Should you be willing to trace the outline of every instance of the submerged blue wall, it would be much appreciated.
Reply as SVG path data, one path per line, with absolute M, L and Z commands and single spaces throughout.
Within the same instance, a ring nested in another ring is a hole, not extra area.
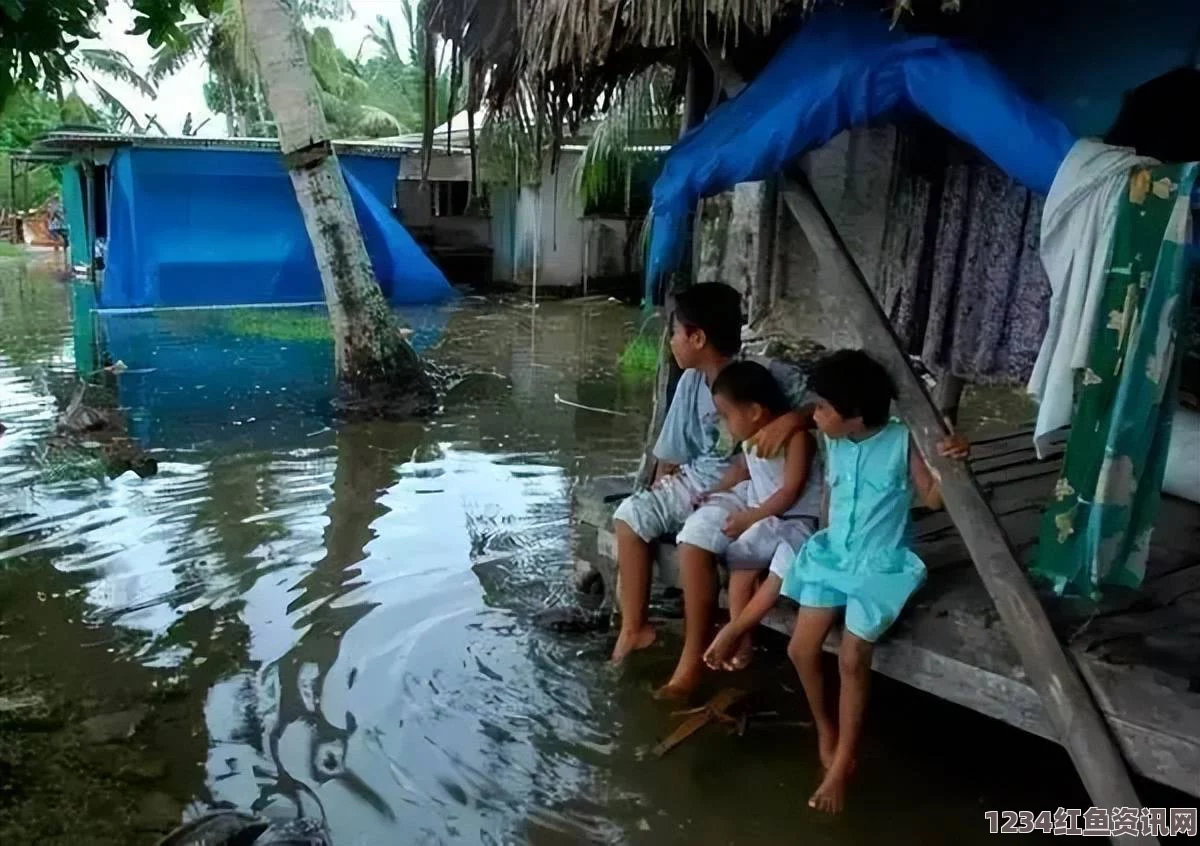
M 298 303 L 323 301 L 320 275 L 291 182 L 278 152 L 265 151 L 122 149 L 112 161 L 108 252 L 99 301 L 101 309 Z M 340 160 L 375 274 L 385 295 L 394 304 L 421 304 L 442 301 L 454 293 L 443 275 L 393 216 L 390 207 L 398 160 L 343 155 Z

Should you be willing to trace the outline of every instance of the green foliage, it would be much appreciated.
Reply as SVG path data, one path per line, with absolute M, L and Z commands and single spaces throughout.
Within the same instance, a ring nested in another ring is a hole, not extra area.
M 479 133 L 479 167 L 480 179 L 488 183 L 518 186 L 536 184 L 541 178 L 541 162 L 543 156 L 549 153 L 550 134 L 528 128 L 520 121 L 509 118 L 495 118 L 485 122 Z
M 72 76 L 67 57 L 80 40 L 95 37 L 92 20 L 107 9 L 107 0 L 0 0 L 0 107 L 5 103 L 19 83 L 30 85 L 46 84 L 52 86 Z
M 106 120 L 73 91 L 60 102 L 29 84 L 20 84 L 0 110 L 0 150 L 25 149 L 42 134 L 63 124 L 79 124 L 106 125 Z M 18 172 L 15 188 L 10 183 L 9 155 L 0 152 L 0 207 L 15 206 L 22 209 L 37 207 L 58 190 L 58 168 L 46 164 L 31 168 L 27 177 Z
M 72 447 L 46 448 L 35 454 L 34 458 L 39 467 L 38 482 L 44 484 L 80 481 L 104 481 L 108 475 L 108 467 L 102 455 L 92 448 Z
M 660 345 L 657 341 L 651 338 L 643 331 L 633 338 L 626 346 L 620 355 L 618 361 L 618 370 L 622 377 L 629 381 L 640 382 L 652 380 L 657 372 Z
M 658 157 L 656 153 L 636 148 L 668 143 L 678 135 L 680 99 L 673 86 L 672 72 L 665 68 L 654 66 L 633 79 L 606 104 L 603 117 L 596 123 L 575 171 L 576 190 L 584 208 L 611 208 L 614 197 L 624 198 L 627 184 L 644 182 L 647 174 L 656 170 Z

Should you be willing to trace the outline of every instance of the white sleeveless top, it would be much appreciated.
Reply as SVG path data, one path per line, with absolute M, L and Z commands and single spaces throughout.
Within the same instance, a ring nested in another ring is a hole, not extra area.
M 765 459 L 758 457 L 756 447 L 751 446 L 744 451 L 746 463 L 750 476 L 748 493 L 751 507 L 758 506 L 781 488 L 784 480 L 786 459 L 783 453 L 772 459 Z M 804 489 L 795 503 L 781 517 L 805 516 L 819 518 L 821 502 L 821 468 L 819 455 L 814 455 Z

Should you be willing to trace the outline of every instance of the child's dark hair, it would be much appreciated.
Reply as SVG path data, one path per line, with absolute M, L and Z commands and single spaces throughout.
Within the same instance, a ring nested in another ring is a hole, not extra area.
M 708 341 L 721 355 L 734 356 L 741 349 L 741 295 L 732 287 L 719 283 L 703 283 L 688 287 L 675 296 L 673 318 L 689 330 L 703 330 Z
M 844 418 L 860 417 L 867 427 L 881 426 L 888 421 L 891 402 L 897 395 L 895 384 L 884 367 L 861 349 L 836 351 L 819 361 L 814 367 L 808 378 L 808 388 L 827 402 Z
M 734 361 L 725 366 L 716 377 L 711 388 L 713 395 L 720 394 L 737 404 L 757 403 L 774 415 L 781 415 L 791 410 L 791 405 L 778 383 L 767 368 L 753 361 Z

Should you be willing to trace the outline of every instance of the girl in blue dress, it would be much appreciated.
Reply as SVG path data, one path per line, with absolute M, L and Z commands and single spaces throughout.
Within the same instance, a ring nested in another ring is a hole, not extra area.
M 769 577 L 739 617 L 720 632 L 705 658 L 712 665 L 720 665 L 743 634 L 758 624 L 781 593 L 800 604 L 788 652 L 801 678 L 814 718 L 824 779 L 809 801 L 809 806 L 827 812 L 841 811 L 847 781 L 853 770 L 866 704 L 873 647 L 925 579 L 925 566 L 910 548 L 910 511 L 914 503 L 937 509 L 942 505 L 939 484 L 913 444 L 908 427 L 888 415 L 897 389 L 884 368 L 861 350 L 842 350 L 819 362 L 810 377 L 809 388 L 817 399 L 813 415 L 825 451 L 825 485 L 822 506 L 823 529 L 807 541 L 783 577 Z M 844 614 L 845 629 L 839 653 L 840 693 L 836 718 L 826 704 L 821 666 L 822 644 L 839 614 Z M 953 435 L 938 444 L 942 456 L 965 459 L 970 445 L 961 435 Z

